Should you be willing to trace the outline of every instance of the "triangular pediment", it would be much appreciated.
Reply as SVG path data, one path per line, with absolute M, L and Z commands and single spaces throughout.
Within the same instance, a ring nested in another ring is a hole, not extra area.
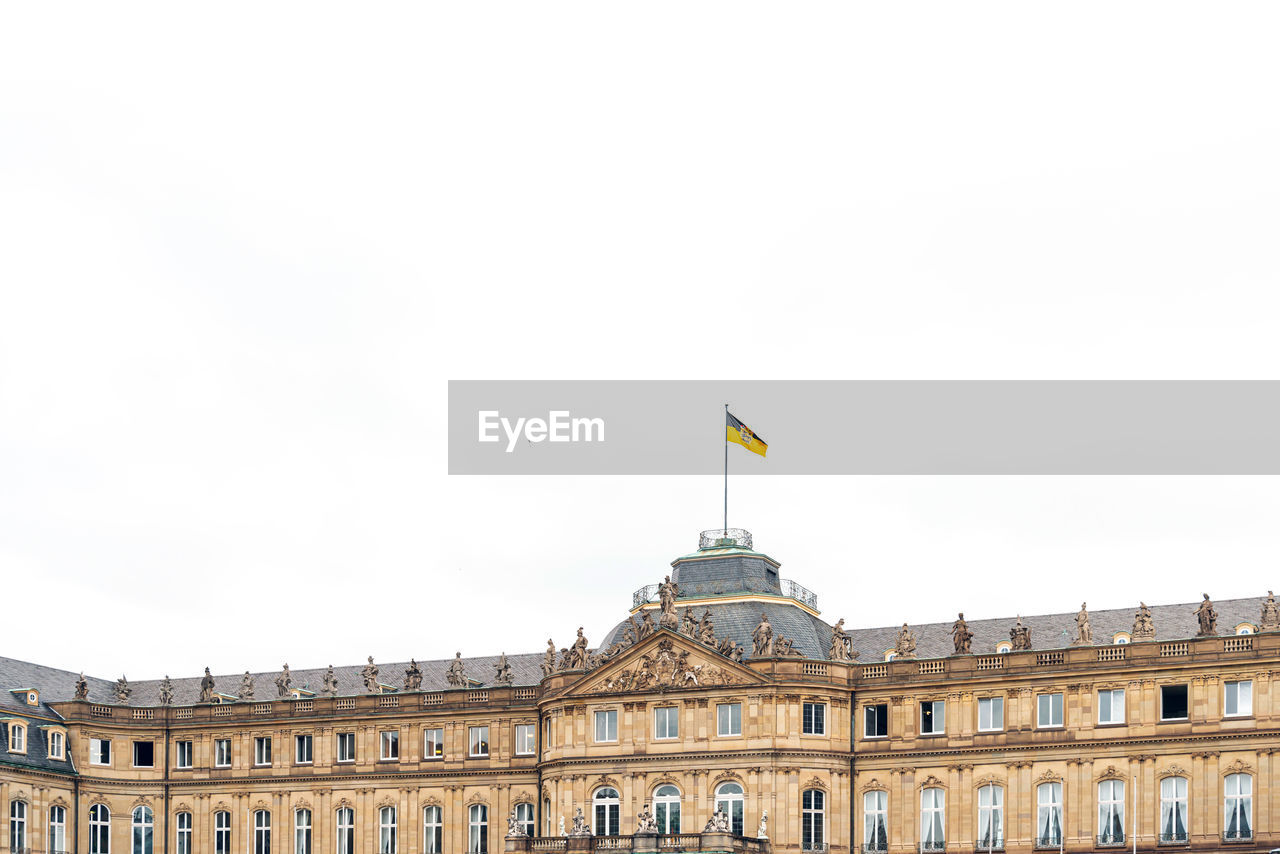
M 565 693 L 569 696 L 605 694 L 666 692 L 732 685 L 755 685 L 765 683 L 765 678 L 748 668 L 685 636 L 664 629 L 660 629 L 585 676 Z

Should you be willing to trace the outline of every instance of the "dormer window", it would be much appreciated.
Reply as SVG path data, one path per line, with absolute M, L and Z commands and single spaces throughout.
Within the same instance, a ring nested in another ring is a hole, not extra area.
M 65 759 L 65 733 L 60 730 L 49 730 L 47 734 L 48 736 L 48 758 L 57 760 L 61 760 Z
M 38 706 L 40 702 L 38 689 L 30 688 L 24 689 L 12 689 L 11 692 L 19 701 L 33 707 Z
M 12 721 L 9 725 L 9 753 L 26 753 L 27 747 L 27 729 L 25 724 Z

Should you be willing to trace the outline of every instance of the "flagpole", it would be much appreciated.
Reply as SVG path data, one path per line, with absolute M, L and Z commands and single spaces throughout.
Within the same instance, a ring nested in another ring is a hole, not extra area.
M 722 534 L 723 539 L 728 537 L 727 520 L 727 490 L 728 484 L 727 473 L 728 451 L 728 442 L 727 437 L 724 440 L 724 513 L 723 522 L 724 526 Z M 728 419 L 728 403 L 724 404 L 725 412 L 725 423 L 727 429 Z

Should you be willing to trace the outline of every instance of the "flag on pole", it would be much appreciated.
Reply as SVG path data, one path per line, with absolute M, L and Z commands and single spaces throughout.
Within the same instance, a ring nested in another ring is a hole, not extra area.
M 727 423 L 727 441 L 739 444 L 748 450 L 765 457 L 767 449 L 767 443 L 726 409 Z

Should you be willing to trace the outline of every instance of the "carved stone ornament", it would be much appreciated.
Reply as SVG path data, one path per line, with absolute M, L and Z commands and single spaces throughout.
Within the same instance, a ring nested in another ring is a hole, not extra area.
M 593 835 L 587 823 L 581 807 L 579 805 L 576 809 L 572 819 L 572 829 L 569 834 L 571 837 L 589 837 Z
M 451 662 L 446 674 L 446 680 L 449 686 L 454 687 L 464 687 L 468 684 L 465 672 L 465 664 L 462 662 L 460 651 L 455 653 L 455 660 Z
M 126 678 L 123 674 L 115 684 L 114 691 L 116 699 L 119 704 L 127 704 L 132 691 Z
M 736 673 L 714 665 L 695 664 L 689 661 L 689 651 L 676 649 L 671 638 L 663 638 L 658 641 L 656 648 L 644 654 L 633 668 L 618 671 L 594 687 L 595 691 L 606 693 L 618 693 L 630 691 L 660 691 L 709 684 L 724 685 L 741 684 L 743 680 Z
M 247 670 L 242 677 L 239 693 L 240 700 L 253 700 L 255 692 L 255 677 Z M 209 702 L 212 701 L 213 682 L 210 678 L 210 698 Z M 206 667 L 206 674 L 209 672 Z
M 1047 782 L 1062 782 L 1062 777 L 1049 770 L 1046 770 L 1039 775 L 1035 780 L 1036 784 Z
M 1278 606 L 1273 592 L 1269 590 L 1267 598 L 1262 602 L 1261 616 L 1259 627 L 1260 631 L 1271 631 L 1280 630 L 1280 606 Z
M 636 833 L 646 835 L 656 835 L 659 831 L 656 820 L 648 805 L 643 805 L 637 816 L 637 828 Z
M 1017 618 L 1015 626 L 1010 629 L 1010 638 L 1012 645 L 1012 649 L 1016 651 L 1031 649 L 1031 630 L 1029 626 L 1024 625 L 1019 614 Z
M 275 680 L 278 691 L 278 696 L 282 698 L 288 696 L 292 684 L 292 680 L 288 664 L 285 663 L 281 672 Z
M 1223 775 L 1240 774 L 1253 774 L 1254 768 L 1250 765 L 1246 763 L 1241 759 L 1237 758 L 1234 762 L 1224 767 L 1221 772 Z
M 1095 778 L 1097 781 L 1112 779 L 1125 780 L 1125 775 L 1116 769 L 1114 765 L 1109 765 L 1104 771 Z
M 718 804 L 716 809 L 712 816 L 703 829 L 702 833 L 730 833 L 729 819 L 727 814 Z
M 524 838 L 528 836 L 517 816 L 516 810 L 513 806 L 508 817 L 508 831 L 505 838 Z
M 504 651 L 495 665 L 496 672 L 493 682 L 497 685 L 510 685 L 515 681 Z
M 420 690 L 422 682 L 422 672 L 415 659 L 411 658 L 410 666 L 405 670 L 404 689 L 407 691 L 415 691 Z
M 923 782 L 919 784 L 918 788 L 931 788 L 938 787 L 945 788 L 945 784 L 934 775 L 929 775 Z
M 83 701 L 88 699 L 88 684 L 82 672 L 75 683 L 75 688 L 74 699 Z
M 753 656 L 759 657 L 770 654 L 773 646 L 773 630 L 766 614 L 762 612 L 760 622 L 752 633 L 753 645 Z
M 361 668 L 361 676 L 366 692 L 370 694 L 376 694 L 380 693 L 380 689 L 378 681 L 379 669 L 375 663 L 372 656 L 368 656 L 366 665 Z
M 174 695 L 172 682 L 166 674 L 158 689 L 159 703 L 163 706 L 168 706 L 172 704 Z
M 757 831 L 756 838 L 759 839 L 768 839 L 767 829 L 768 817 L 768 809 L 763 809 Z
M 896 659 L 910 660 L 917 658 L 916 651 L 916 640 L 914 634 L 910 630 L 908 624 L 904 622 L 902 627 L 898 634 L 894 650 Z
M 877 779 L 873 777 L 863 785 L 862 790 L 864 793 L 868 791 L 887 791 L 888 787 Z
M 832 635 L 829 648 L 828 659 L 836 661 L 850 661 L 855 657 L 852 652 L 851 640 L 849 636 L 844 630 L 844 619 L 840 618 L 832 628 Z
M 1145 605 L 1145 601 L 1140 603 L 1139 609 L 1136 613 L 1131 633 L 1131 640 L 1149 640 L 1155 638 L 1155 627 L 1150 607 Z
M 1202 601 L 1194 613 L 1199 623 L 1199 630 L 1196 637 L 1217 636 L 1216 624 L 1218 615 L 1208 594 L 1204 593 Z
M 963 612 L 959 612 L 957 620 L 953 623 L 952 630 L 954 649 L 954 653 L 957 655 L 971 654 L 971 643 L 973 634 L 968 628 L 967 623 L 964 618 Z
M 330 664 L 327 669 L 326 673 L 323 680 L 323 689 L 324 693 L 331 697 L 337 696 L 338 685 L 332 664 Z
M 1157 774 L 1157 778 L 1161 778 L 1173 776 L 1188 776 L 1188 772 L 1180 766 L 1175 763 L 1173 763 Z

